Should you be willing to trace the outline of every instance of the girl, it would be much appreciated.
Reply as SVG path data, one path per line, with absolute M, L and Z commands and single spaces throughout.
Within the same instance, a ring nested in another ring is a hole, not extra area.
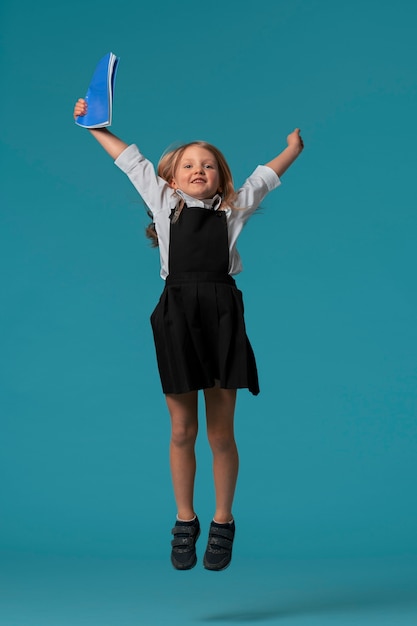
M 241 188 L 235 193 L 230 170 L 221 152 L 209 143 L 196 141 L 172 150 L 162 157 L 156 175 L 152 164 L 141 154 L 136 146 L 127 144 L 105 129 L 90 129 L 92 135 L 128 176 L 150 210 L 153 220 L 151 234 L 158 239 L 161 263 L 161 276 L 166 282 L 160 300 L 151 317 L 160 377 L 171 420 L 170 463 L 178 517 L 173 530 L 171 561 L 176 570 L 189 570 L 196 564 L 196 542 L 200 533 L 200 524 L 193 505 L 194 480 L 196 471 L 195 444 L 198 429 L 197 402 L 198 389 L 204 392 L 208 440 L 212 451 L 216 506 L 203 563 L 207 570 L 220 571 L 230 565 L 235 528 L 232 507 L 238 471 L 238 454 L 234 437 L 234 415 L 237 389 L 246 387 L 255 395 L 259 393 L 258 379 L 255 358 L 245 330 L 242 296 L 232 277 L 243 269 L 235 244 L 243 227 L 268 192 L 280 184 L 280 177 L 304 149 L 299 128 L 287 136 L 287 147 L 266 165 L 257 167 Z M 79 98 L 74 109 L 74 118 L 87 113 L 87 102 Z

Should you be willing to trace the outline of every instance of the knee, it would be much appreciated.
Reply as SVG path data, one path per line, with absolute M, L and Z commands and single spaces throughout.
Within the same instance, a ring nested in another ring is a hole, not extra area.
M 229 452 L 234 449 L 236 445 L 233 431 L 221 429 L 208 429 L 207 435 L 210 446 L 213 452 Z
M 195 425 L 174 424 L 172 427 L 171 436 L 171 443 L 176 447 L 181 448 L 185 447 L 194 446 L 196 440 L 197 434 L 197 426 Z

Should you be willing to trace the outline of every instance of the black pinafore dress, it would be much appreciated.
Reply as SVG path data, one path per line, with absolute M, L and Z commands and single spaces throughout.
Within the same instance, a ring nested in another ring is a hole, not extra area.
M 259 392 L 258 376 L 254 354 L 246 334 L 242 293 L 237 289 L 234 279 L 228 274 L 229 262 L 229 250 L 226 213 L 221 210 L 213 210 L 185 205 L 177 222 L 170 224 L 169 271 L 164 290 L 151 318 L 159 371 L 164 394 L 177 394 L 217 386 L 227 389 L 247 388 L 256 396 Z

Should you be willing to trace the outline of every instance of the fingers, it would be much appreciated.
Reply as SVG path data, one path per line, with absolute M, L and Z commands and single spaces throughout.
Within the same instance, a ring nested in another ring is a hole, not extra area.
M 292 133 L 288 135 L 288 139 L 291 143 L 294 142 L 299 143 L 297 144 L 303 148 L 304 148 L 304 143 L 300 133 L 301 132 L 299 128 L 295 128 Z
M 73 115 L 74 117 L 75 118 L 79 116 L 84 116 L 87 112 L 88 106 L 86 100 L 82 98 L 79 98 L 76 103 L 74 107 Z
M 288 135 L 287 140 L 288 145 L 290 145 L 294 147 L 298 150 L 302 150 L 304 147 L 304 143 L 302 138 L 300 134 L 300 128 L 295 128 L 293 132 Z

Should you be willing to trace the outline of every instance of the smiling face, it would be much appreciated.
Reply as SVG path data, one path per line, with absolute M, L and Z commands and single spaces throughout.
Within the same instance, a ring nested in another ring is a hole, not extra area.
M 169 184 L 175 189 L 179 189 L 188 195 L 200 200 L 212 198 L 218 192 L 220 192 L 220 179 L 218 163 L 213 153 L 207 149 L 197 145 L 191 145 L 185 149 L 176 166 L 174 176 Z

